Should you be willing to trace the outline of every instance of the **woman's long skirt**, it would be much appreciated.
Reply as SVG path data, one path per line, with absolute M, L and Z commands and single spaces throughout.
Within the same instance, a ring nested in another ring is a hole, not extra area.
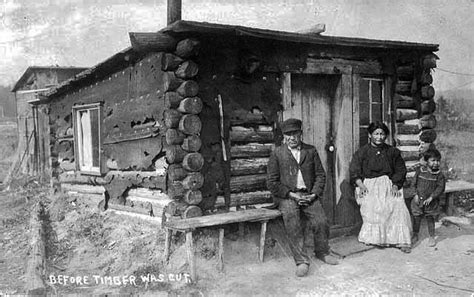
M 361 243 L 385 246 L 394 245 L 398 247 L 411 247 L 411 220 L 410 215 L 405 203 L 402 188 L 395 196 L 391 194 L 392 183 L 388 176 L 382 176 L 375 178 L 365 179 L 364 183 L 368 190 L 368 194 L 362 197 L 356 198 L 359 204 L 363 222 L 358 238 Z

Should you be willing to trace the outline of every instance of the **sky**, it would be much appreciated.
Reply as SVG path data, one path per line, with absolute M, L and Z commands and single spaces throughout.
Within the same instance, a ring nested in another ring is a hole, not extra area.
M 182 19 L 247 26 L 284 31 L 299 31 L 321 22 L 327 25 L 325 35 L 432 43 L 440 45 L 438 67 L 433 74 L 435 90 L 466 89 L 474 90 L 474 0 L 300 0 L 182 0 Z M 48 66 L 53 65 L 91 67 L 130 45 L 128 32 L 155 32 L 166 26 L 166 0 L 101 0 L 0 0 L 0 85 L 14 85 L 28 66 Z

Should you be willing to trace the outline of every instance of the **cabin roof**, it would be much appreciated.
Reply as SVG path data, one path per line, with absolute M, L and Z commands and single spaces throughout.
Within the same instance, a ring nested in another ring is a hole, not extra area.
M 263 29 L 240 26 L 180 20 L 166 27 L 159 31 L 174 36 L 186 36 L 199 35 L 218 36 L 222 35 L 229 36 L 245 36 L 270 40 L 275 40 L 296 43 L 343 46 L 347 47 L 370 48 L 384 50 L 393 50 L 434 51 L 438 51 L 440 45 L 399 41 L 367 39 L 361 38 L 326 36 L 320 34 L 308 33 L 297 33 Z M 124 68 L 143 57 L 145 53 L 137 53 L 132 47 L 128 47 L 94 66 L 78 74 L 46 92 L 43 97 L 44 100 L 57 96 L 87 82 L 91 83 Z
M 74 67 L 70 66 L 66 67 L 56 66 L 29 66 L 25 71 L 20 78 L 15 84 L 11 91 L 14 92 L 18 90 L 22 87 L 24 86 L 28 79 L 32 74 L 36 72 L 47 71 L 66 72 L 68 72 L 72 74 L 70 75 L 74 75 L 87 69 L 88 68 L 82 67 Z M 65 80 L 61 80 L 60 83 Z
M 305 43 L 325 45 L 331 45 L 355 47 L 366 47 L 384 49 L 402 49 L 432 51 L 438 51 L 440 45 L 436 44 L 430 44 L 400 41 L 382 40 L 346 37 L 328 36 L 311 33 L 300 33 L 281 31 L 262 29 L 242 26 L 219 24 L 203 22 L 187 21 L 178 21 L 161 30 L 161 32 L 172 34 L 186 34 L 193 33 L 213 35 L 223 35 L 248 36 L 258 38 L 300 43 Z

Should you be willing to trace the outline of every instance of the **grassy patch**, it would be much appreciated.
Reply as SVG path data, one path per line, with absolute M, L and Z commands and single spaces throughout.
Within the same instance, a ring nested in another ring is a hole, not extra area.
M 454 178 L 462 179 L 467 181 L 474 182 L 474 132 L 466 131 L 458 131 L 452 130 L 450 131 L 440 131 L 438 135 L 438 139 L 436 142 L 437 147 L 440 151 L 442 155 L 442 169 L 446 172 L 450 172 L 449 175 Z
M 442 98 L 438 98 L 437 102 L 438 106 L 436 116 L 438 123 L 436 129 L 438 136 L 435 143 L 442 155 L 442 170 L 448 173 L 448 177 L 455 179 L 459 179 L 474 182 L 474 121 L 473 117 L 474 113 L 474 100 L 457 100 Z
M 5 178 L 11 164 L 14 160 L 14 158 L 17 146 L 18 139 L 16 126 L 0 126 L 0 182 Z

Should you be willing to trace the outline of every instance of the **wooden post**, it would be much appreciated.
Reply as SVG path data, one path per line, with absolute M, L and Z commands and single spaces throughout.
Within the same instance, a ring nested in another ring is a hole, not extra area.
M 242 237 L 245 235 L 245 223 L 243 222 L 239 222 L 238 226 L 239 232 L 239 236 Z
M 164 259 L 166 264 L 168 263 L 170 254 L 170 250 L 172 238 L 172 230 L 168 228 L 166 228 L 165 248 L 164 255 Z
M 224 261 L 223 257 L 224 251 L 224 230 L 225 229 L 221 228 L 219 230 L 219 240 L 218 259 L 218 267 L 219 271 L 223 271 L 224 267 Z
M 185 235 L 186 239 L 186 250 L 189 267 L 191 276 L 192 283 L 196 281 L 196 266 L 194 254 L 194 248 L 192 232 L 194 230 L 188 230 Z
M 267 221 L 262 221 L 261 226 L 260 242 L 259 249 L 259 261 L 262 262 L 263 262 L 264 258 L 264 250 L 266 234 Z
M 167 25 L 169 25 L 177 21 L 181 20 L 181 13 L 182 1 L 180 0 L 167 0 Z
M 46 253 L 44 241 L 44 228 L 41 219 L 41 215 L 44 207 L 42 203 L 38 202 L 33 209 L 33 213 L 30 219 L 30 230 L 32 230 L 30 241 L 30 245 L 32 248 L 29 260 L 27 261 L 26 274 L 26 289 L 29 295 L 43 295 L 46 289 L 45 284 L 42 278 L 45 268 L 45 257 Z

